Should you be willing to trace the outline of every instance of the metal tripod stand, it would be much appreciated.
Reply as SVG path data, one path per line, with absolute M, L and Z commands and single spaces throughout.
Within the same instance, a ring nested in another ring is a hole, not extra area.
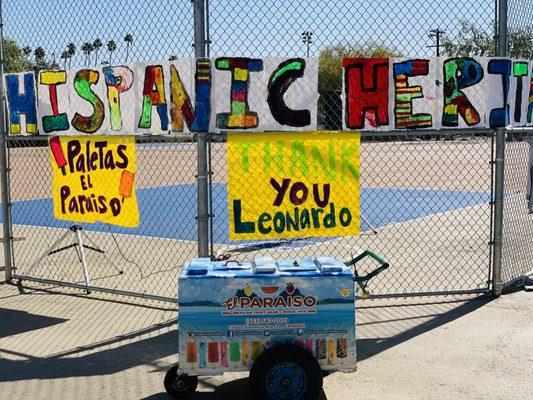
M 82 265 L 87 295 L 90 294 L 90 283 L 87 263 L 86 261 L 84 249 L 90 250 L 104 255 L 104 256 L 118 272 L 120 274 L 124 273 L 106 253 L 106 252 L 97 245 L 94 240 L 88 236 L 80 225 L 73 225 L 48 249 L 26 270 L 21 275 L 27 275 L 47 257 L 54 254 L 67 250 L 71 248 L 75 248 L 77 252 L 79 260 Z M 71 233 L 75 235 L 74 242 L 65 246 L 57 248 Z M 91 246 L 84 244 L 83 239 L 84 237 L 91 245 Z

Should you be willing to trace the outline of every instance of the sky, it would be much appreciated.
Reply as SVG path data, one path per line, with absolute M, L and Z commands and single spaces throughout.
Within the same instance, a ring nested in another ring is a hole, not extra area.
M 435 50 L 425 47 L 433 42 L 428 36 L 428 30 L 436 28 L 444 29 L 451 37 L 456 35 L 460 20 L 467 20 L 491 33 L 494 22 L 494 0 L 389 0 L 385 1 L 365 0 L 326 1 L 322 0 L 210 0 L 210 19 L 211 56 L 248 56 L 261 57 L 274 56 L 289 57 L 305 55 L 305 46 L 300 37 L 301 32 L 308 30 L 313 31 L 313 41 L 310 45 L 311 56 L 317 57 L 324 47 L 340 44 L 361 44 L 371 40 L 393 48 L 404 56 L 433 56 Z M 84 65 L 84 58 L 80 49 L 83 42 L 100 38 L 104 43 L 97 62 L 110 59 L 104 44 L 112 38 L 119 46 L 113 57 L 113 63 L 125 63 L 126 47 L 123 37 L 128 33 L 133 34 L 134 42 L 131 47 L 128 62 L 166 60 L 171 54 L 181 58 L 193 56 L 193 13 L 191 0 L 7 0 L 3 0 L 5 36 L 15 39 L 22 46 L 43 47 L 49 58 L 54 52 L 57 59 L 70 41 L 78 46 L 78 53 L 73 60 L 72 67 Z M 528 2 L 528 0 L 510 0 L 516 2 Z M 93 54 L 92 66 L 96 61 Z

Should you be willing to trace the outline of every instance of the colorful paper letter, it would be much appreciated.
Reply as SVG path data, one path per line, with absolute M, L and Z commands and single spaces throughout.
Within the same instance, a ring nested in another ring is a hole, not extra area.
M 101 127 L 104 119 L 105 111 L 103 102 L 91 89 L 91 85 L 95 85 L 99 79 L 99 71 L 87 69 L 82 69 L 75 74 L 74 81 L 74 87 L 77 94 L 83 99 L 88 101 L 92 105 L 93 109 L 92 115 L 86 117 L 76 112 L 72 120 L 72 126 L 77 130 L 84 133 L 94 133 Z
M 259 124 L 259 120 L 257 112 L 250 111 L 248 101 L 248 90 L 250 79 L 249 72 L 258 72 L 263 70 L 263 61 L 260 59 L 238 58 L 217 58 L 215 62 L 216 68 L 220 70 L 227 70 L 231 71 L 231 109 L 230 113 L 220 113 L 216 115 L 216 127 L 222 129 L 243 129 L 256 128 Z
M 458 118 L 459 114 L 468 126 L 473 126 L 477 124 L 481 121 L 479 113 L 461 90 L 474 85 L 478 83 L 482 80 L 484 75 L 482 66 L 473 58 L 454 58 L 446 60 L 443 65 L 444 81 L 444 99 L 442 121 L 443 127 L 457 127 L 459 123 Z
M 532 63 L 531 72 L 531 81 L 529 84 L 529 96 L 527 110 L 527 123 L 529 124 L 533 122 L 533 65 Z
M 145 77 L 143 91 L 143 100 L 141 117 L 138 124 L 139 128 L 149 129 L 151 127 L 152 111 L 152 107 L 155 106 L 161 121 L 161 130 L 166 131 L 168 128 L 168 115 L 167 104 L 165 96 L 163 68 L 159 65 L 157 66 L 151 65 L 146 67 L 145 72 Z
M 416 59 L 393 64 L 393 73 L 395 88 L 394 102 L 395 128 L 399 129 L 410 128 L 408 129 L 424 128 L 428 128 L 432 126 L 432 114 L 424 113 L 413 114 L 413 99 L 422 98 L 424 97 L 421 86 L 409 86 L 408 78 L 413 76 L 422 75 L 428 75 L 429 71 L 429 60 L 421 60 Z
M 174 65 L 170 65 L 170 72 L 171 80 L 170 84 L 171 114 L 171 128 L 173 132 L 183 132 L 183 118 L 185 120 L 190 129 L 194 120 L 194 111 L 187 91 L 182 81 L 178 71 Z
M 43 130 L 47 133 L 58 131 L 69 130 L 69 125 L 68 118 L 66 113 L 59 114 L 57 92 L 57 86 L 66 83 L 67 76 L 66 71 L 40 71 L 40 83 L 49 86 L 49 96 L 53 115 L 43 116 L 42 118 Z
M 210 109 L 211 83 L 211 63 L 209 59 L 198 59 L 196 62 L 195 87 L 195 104 L 196 110 L 192 108 L 192 103 L 190 97 L 177 69 L 174 65 L 170 65 L 170 72 L 171 80 L 170 84 L 171 94 L 171 102 L 172 106 L 171 110 L 172 128 L 172 132 L 183 132 L 183 121 L 184 119 L 190 131 L 206 131 L 209 129 Z
M 24 113 L 26 120 L 26 132 L 32 134 L 37 134 L 37 112 L 36 95 L 34 74 L 32 72 L 23 74 L 13 74 L 5 76 L 7 100 L 8 105 L 9 123 L 9 134 L 21 134 L 21 128 L 20 115 Z M 20 93 L 19 82 L 19 77 L 23 77 L 24 87 L 23 95 Z
M 373 59 L 365 58 L 348 58 L 343 60 L 344 72 L 344 80 L 346 99 L 345 112 L 346 114 L 345 121 L 347 129 L 363 129 L 365 126 L 365 120 L 374 128 L 385 125 L 389 125 L 389 100 L 388 96 L 389 80 L 389 58 L 377 58 Z
M 133 83 L 133 72 L 128 66 L 114 66 L 112 67 L 105 67 L 103 71 L 107 88 L 107 95 L 109 106 L 111 129 L 115 131 L 121 131 L 123 123 L 120 102 L 120 94 L 130 89 Z
M 510 82 L 511 68 L 512 64 L 510 60 L 504 59 L 491 59 L 488 64 L 488 73 L 501 75 L 503 95 L 503 106 L 494 109 L 490 111 L 489 123 L 491 128 L 504 127 L 509 124 L 509 96 Z
M 286 125 L 296 127 L 302 127 L 310 125 L 311 121 L 311 114 L 310 110 L 293 110 L 288 107 L 284 100 L 284 95 L 294 81 L 304 75 L 306 65 L 305 60 L 298 58 L 283 61 L 279 66 L 272 74 L 269 80 L 268 87 L 268 96 L 267 101 L 271 112 L 275 120 L 282 125 Z
M 196 106 L 194 122 L 191 130 L 200 132 L 209 130 L 209 125 L 211 106 L 211 63 L 209 59 L 197 59 L 196 63 L 195 86 L 195 102 Z
M 523 99 L 524 87 L 524 77 L 528 77 L 529 73 L 529 62 L 513 62 L 513 77 L 517 78 L 516 81 L 516 90 L 514 102 L 514 122 L 520 124 L 522 117 L 522 109 L 523 105 L 522 103 Z

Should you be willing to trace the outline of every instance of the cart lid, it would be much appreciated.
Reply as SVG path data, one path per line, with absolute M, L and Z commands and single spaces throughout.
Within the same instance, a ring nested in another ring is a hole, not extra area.
M 208 258 L 196 258 L 185 264 L 182 269 L 181 277 L 212 278 L 222 277 L 231 278 L 235 277 L 239 278 L 246 277 L 263 277 L 290 276 L 294 275 L 301 276 L 348 275 L 353 275 L 353 271 L 342 262 L 332 257 L 322 256 L 312 258 L 284 259 L 277 260 L 270 257 L 257 257 L 251 261 L 238 261 L 234 260 L 222 261 L 212 261 Z

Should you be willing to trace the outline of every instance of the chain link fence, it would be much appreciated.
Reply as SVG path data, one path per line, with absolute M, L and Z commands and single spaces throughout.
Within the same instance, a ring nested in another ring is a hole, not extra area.
M 248 259 L 257 256 L 271 256 L 277 258 L 310 257 L 326 254 L 348 261 L 357 254 L 358 249 L 368 249 L 376 251 L 392 264 L 392 268 L 372 281 L 373 296 L 408 295 L 425 293 L 486 291 L 489 284 L 491 213 L 491 187 L 492 177 L 491 158 L 493 143 L 492 134 L 450 134 L 438 133 L 430 140 L 407 134 L 383 135 L 369 134 L 363 136 L 361 147 L 361 233 L 358 237 L 305 238 L 289 240 L 252 242 L 228 242 L 228 228 L 226 143 L 216 142 L 211 143 L 212 151 L 213 183 L 212 190 L 214 219 L 213 223 L 214 253 L 219 258 Z
M 139 138 L 136 144 L 137 161 L 136 190 L 141 221 L 137 228 L 123 228 L 108 224 L 83 225 L 85 232 L 85 245 L 106 251 L 103 253 L 89 249 L 84 250 L 91 287 L 110 292 L 173 301 L 177 298 L 177 277 L 180 265 L 198 255 L 196 219 L 197 190 L 196 186 L 197 154 L 196 143 L 182 138 L 156 138 L 147 139 Z M 69 233 L 70 223 L 51 218 L 54 212 L 50 194 L 52 174 L 47 138 L 9 138 L 8 142 L 11 171 L 11 212 L 13 225 L 15 274 L 22 277 L 55 284 L 64 283 L 86 287 L 83 278 L 83 269 L 77 248 L 68 248 L 40 259 L 47 252 L 62 248 L 76 242 L 76 232 Z M 67 237 L 59 243 L 55 242 L 66 233 Z
M 506 144 L 504 189 L 505 193 L 504 206 L 502 261 L 502 280 L 505 284 L 509 285 L 533 270 L 533 204 L 529 190 L 533 182 L 529 182 L 533 177 L 533 135 L 531 131 L 518 133 L 514 132 Z
M 513 130 L 507 132 L 507 140 L 505 152 L 504 197 L 502 256 L 502 279 L 505 287 L 511 285 L 533 271 L 533 204 L 530 191 L 533 177 L 533 132 L 529 130 Z M 533 2 L 525 0 L 508 0 L 509 51 L 511 56 L 533 59 L 533 24 L 530 19 L 533 14 Z M 529 101 L 531 102 L 533 93 L 533 86 L 530 85 Z M 522 42 L 528 43 L 528 46 L 516 46 Z
M 213 135 L 210 145 L 212 223 L 211 227 L 213 255 L 229 255 L 233 258 L 250 258 L 260 254 L 278 257 L 305 257 L 327 253 L 347 260 L 357 247 L 377 250 L 394 266 L 375 282 L 373 292 L 377 296 L 488 291 L 490 286 L 494 142 L 492 131 L 438 132 L 364 133 L 361 149 L 362 191 L 362 234 L 355 238 L 302 239 L 287 241 L 229 243 L 228 236 L 226 143 L 224 135 Z M 431 57 L 437 55 L 493 56 L 495 51 L 496 8 L 493 0 L 431 2 L 408 0 L 397 2 L 346 1 L 328 2 L 314 0 L 290 2 L 275 0 L 264 2 L 210 0 L 206 5 L 207 56 L 281 57 L 308 56 L 319 60 L 319 129 L 341 130 L 342 57 Z M 4 3 L 5 50 L 12 58 L 6 57 L 6 72 L 35 68 L 70 68 L 168 60 L 191 57 L 195 55 L 193 6 L 189 0 L 164 0 L 157 2 L 125 0 L 78 2 L 72 0 L 47 2 L 14 0 Z M 198 149 L 191 137 L 143 137 L 137 139 L 139 211 L 149 222 L 132 231 L 110 226 L 86 227 L 88 234 L 125 273 L 120 275 L 101 253 L 88 252 L 89 272 L 93 285 L 105 290 L 163 299 L 175 299 L 179 265 L 197 255 L 197 167 Z M 50 195 L 51 176 L 45 138 L 8 138 L 15 273 L 22 276 L 67 228 L 63 223 L 43 223 L 44 213 L 52 214 Z M 527 269 L 527 240 L 518 239 L 527 229 L 531 235 L 530 217 L 514 213 L 512 190 L 522 190 L 528 143 L 523 139 L 508 144 L 507 165 L 522 172 L 506 174 L 504 234 L 513 232 L 504 243 L 504 271 L 506 281 Z M 29 278 L 82 285 L 82 270 L 75 251 L 54 254 L 32 269 Z M 511 54 L 530 58 L 531 40 L 531 1 L 509 0 L 509 28 L 518 32 L 512 43 Z

